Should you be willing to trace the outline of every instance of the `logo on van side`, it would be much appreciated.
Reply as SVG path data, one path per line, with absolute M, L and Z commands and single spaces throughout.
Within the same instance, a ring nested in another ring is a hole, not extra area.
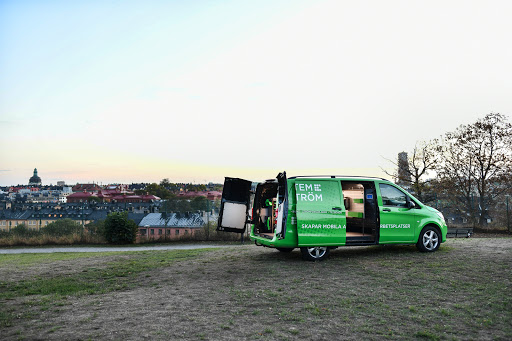
M 335 224 L 302 224 L 301 227 L 303 229 L 322 229 L 320 228 L 327 229 L 346 229 L 346 225 L 343 226 Z
M 387 229 L 391 229 L 398 228 L 396 229 L 405 228 L 410 228 L 410 224 L 380 224 L 380 228 Z
M 322 184 L 305 184 L 301 183 L 299 184 L 295 184 L 296 190 L 296 192 L 308 192 L 306 193 L 297 193 L 296 196 L 297 201 L 323 201 L 323 199 L 322 194 L 314 193 L 315 192 L 322 192 L 321 185 Z

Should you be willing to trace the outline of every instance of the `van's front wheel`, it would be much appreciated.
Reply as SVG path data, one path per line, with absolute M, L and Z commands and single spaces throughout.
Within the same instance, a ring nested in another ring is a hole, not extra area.
M 301 247 L 301 250 L 302 256 L 304 260 L 313 261 L 319 261 L 324 260 L 328 256 L 330 249 L 327 247 Z
M 441 235 L 438 229 L 432 226 L 425 226 L 420 233 L 419 238 L 417 244 L 417 248 L 422 252 L 431 252 L 435 251 L 439 248 L 441 240 Z

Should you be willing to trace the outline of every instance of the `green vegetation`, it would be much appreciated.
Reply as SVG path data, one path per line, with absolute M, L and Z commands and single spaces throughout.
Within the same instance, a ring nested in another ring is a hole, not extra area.
M 507 226 L 508 233 L 512 232 L 511 215 L 508 202 L 512 194 L 512 182 L 510 176 L 512 172 L 512 126 L 507 116 L 497 113 L 490 113 L 473 123 L 459 126 L 455 131 L 446 133 L 441 139 L 417 143 L 409 153 L 400 153 L 397 162 L 391 161 L 396 167 L 396 171 L 390 174 L 398 184 L 405 187 L 422 202 L 439 209 L 446 215 L 453 212 L 467 220 L 471 226 L 488 227 L 488 219 L 493 218 L 493 225 Z
M 135 242 L 138 231 L 138 227 L 135 222 L 129 219 L 127 212 L 114 212 L 109 214 L 105 220 L 104 225 L 104 235 L 107 242 L 114 244 L 129 244 Z
M 52 236 L 60 237 L 62 236 L 76 234 L 84 233 L 83 226 L 69 218 L 58 220 L 54 222 L 49 224 L 41 229 L 40 233 Z
M 71 219 L 67 219 L 58 220 L 43 227 L 39 231 L 27 228 L 25 224 L 16 225 L 10 232 L 0 231 L 0 246 L 30 246 L 53 245 L 91 244 L 102 244 L 106 242 L 103 236 L 103 222 L 92 224 L 88 224 L 86 229 L 81 225 Z
M 107 256 L 119 255 L 119 253 L 115 252 L 80 253 L 69 253 L 59 252 L 57 253 L 41 253 L 39 254 L 35 253 L 4 255 L 0 256 L 0 268 L 3 267 L 15 266 L 18 268 L 24 268 L 39 265 L 43 266 L 46 264 L 51 264 L 58 261 L 67 261 L 85 258 L 101 258 Z
M 207 189 L 205 184 L 182 184 L 170 183 L 168 179 L 163 179 L 159 184 L 153 183 L 146 186 L 145 190 L 138 190 L 134 192 L 137 194 L 144 194 L 148 193 L 159 197 L 163 200 L 165 200 L 161 209 L 161 212 L 178 212 L 182 213 L 196 211 L 204 211 L 210 209 L 219 209 L 220 205 L 220 199 L 212 203 L 207 202 L 206 197 L 202 196 L 195 197 L 191 199 L 189 198 L 182 198 L 178 196 L 182 188 L 192 192 L 199 191 L 204 191 Z M 222 185 L 217 185 L 214 189 L 218 191 L 222 191 Z
M 202 184 L 178 184 L 169 182 L 169 179 L 163 179 L 160 184 L 154 183 L 147 185 L 144 190 L 136 190 L 135 193 L 142 195 L 148 193 L 159 197 L 164 200 L 171 199 L 176 199 L 176 195 L 182 190 L 190 191 L 194 192 L 207 190 L 206 185 Z M 214 190 L 222 190 L 222 186 L 218 185 Z

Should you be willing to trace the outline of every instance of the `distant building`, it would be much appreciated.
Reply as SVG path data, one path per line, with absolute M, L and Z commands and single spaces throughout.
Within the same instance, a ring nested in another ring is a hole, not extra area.
M 100 190 L 99 192 L 95 193 L 85 191 L 81 192 L 76 192 L 72 194 L 66 196 L 66 202 L 71 203 L 80 203 L 90 201 L 92 200 L 102 202 L 125 203 L 139 203 L 160 201 L 160 198 L 153 195 L 135 195 L 132 193 L 120 193 L 115 190 L 112 192 L 109 190 Z
M 76 185 L 72 187 L 72 191 L 75 192 L 84 192 L 84 191 L 93 193 L 98 191 L 101 190 L 101 187 L 96 184 L 92 183 L 93 184 L 76 184 Z
M 18 211 L 2 210 L 0 213 L 0 231 L 6 232 L 19 225 L 24 224 L 29 228 L 36 229 L 36 226 L 32 224 L 34 224 L 34 220 L 29 220 L 33 212 L 31 211 Z
M 402 152 L 398 154 L 398 162 L 397 177 L 396 182 L 398 185 L 407 189 L 410 186 L 411 182 L 411 177 L 409 164 L 408 157 L 408 153 L 406 152 Z
M 33 175 L 29 180 L 29 186 L 40 186 L 42 184 L 41 179 L 38 175 L 37 171 L 37 167 L 36 169 L 35 167 Z
M 71 194 L 66 197 L 66 202 L 69 203 L 78 203 L 87 202 L 93 195 L 93 193 L 92 193 L 84 191 L 82 192 L 78 192 Z
M 61 193 L 60 192 L 59 198 L 59 202 L 64 203 L 68 202 L 67 201 L 67 196 L 71 195 L 73 193 L 72 191 L 72 187 L 66 186 L 64 186 Z
M 149 213 L 139 222 L 139 232 L 138 239 L 144 238 L 151 239 L 179 239 L 185 236 L 192 236 L 205 225 L 203 214 L 197 213 Z
M 128 212 L 128 218 L 132 220 L 138 225 L 145 216 L 158 210 L 160 203 L 139 203 L 135 204 L 129 203 L 67 203 L 31 203 L 27 202 L 14 204 L 9 202 L 0 210 L 0 231 L 9 231 L 13 228 L 21 224 L 25 224 L 29 229 L 38 230 L 53 222 L 68 218 L 82 225 L 86 225 L 90 222 L 104 220 L 110 212 Z
M 66 186 L 65 181 L 58 181 L 57 184 L 57 186 L 65 186 L 65 184 Z
M 216 191 L 191 191 L 187 192 L 182 192 L 178 194 L 178 198 L 191 199 L 201 196 L 205 197 L 209 200 L 213 201 L 217 199 L 221 199 L 222 197 L 222 192 Z

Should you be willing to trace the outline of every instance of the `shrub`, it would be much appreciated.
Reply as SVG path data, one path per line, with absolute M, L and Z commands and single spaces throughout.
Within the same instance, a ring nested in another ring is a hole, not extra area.
M 46 235 L 59 237 L 67 235 L 78 234 L 83 233 L 83 227 L 78 223 L 71 219 L 67 218 L 65 219 L 61 219 L 49 224 L 42 228 L 41 227 L 41 232 Z
M 27 235 L 29 230 L 28 229 L 25 224 L 20 224 L 11 229 L 11 233 L 14 235 L 19 236 L 23 236 Z
M 105 227 L 104 226 L 105 220 L 98 220 L 100 221 L 96 221 L 86 224 L 85 226 L 90 235 L 95 236 L 104 236 L 105 234 L 105 230 L 104 232 Z
M 125 212 L 115 212 L 109 214 L 105 220 L 104 225 L 104 232 L 106 241 L 113 244 L 124 244 L 133 243 L 135 240 L 138 232 L 138 228 L 136 223 L 128 218 L 128 214 Z
M 40 233 L 40 232 L 29 228 L 24 224 L 20 224 L 16 226 L 7 234 L 21 238 L 28 238 L 35 237 L 41 234 Z

